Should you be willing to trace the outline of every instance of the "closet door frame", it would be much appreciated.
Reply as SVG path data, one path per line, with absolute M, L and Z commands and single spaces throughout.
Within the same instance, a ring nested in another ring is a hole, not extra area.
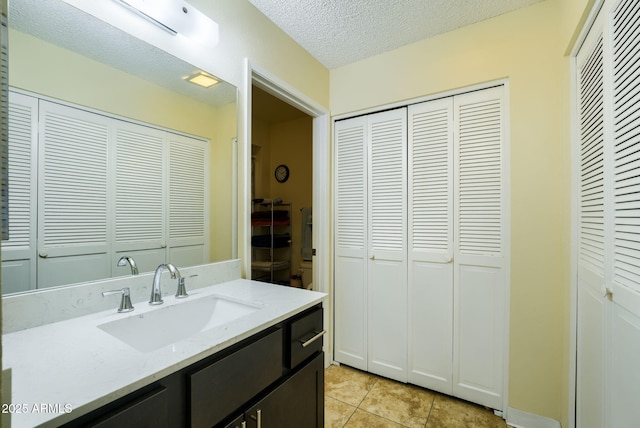
M 402 107 L 406 107 L 415 104 L 492 88 L 502 86 L 504 91 L 503 106 L 505 112 L 504 119 L 504 129 L 503 154 L 504 158 L 503 173 L 504 216 L 503 220 L 504 232 L 504 269 L 503 273 L 505 281 L 504 287 L 503 336 L 503 345 L 502 359 L 503 363 L 502 390 L 502 411 L 497 413 L 505 418 L 508 411 L 509 351 L 510 342 L 509 337 L 510 303 L 511 253 L 511 186 L 510 147 L 511 143 L 510 136 L 510 104 L 509 100 L 510 92 L 510 83 L 508 77 L 461 88 L 450 90 L 399 102 L 391 103 L 381 106 L 338 115 L 332 117 L 335 127 L 335 122 L 342 120 Z
M 603 319 L 599 325 L 602 332 L 603 354 L 600 371 L 603 378 L 599 393 L 603 395 L 601 413 L 605 426 L 627 426 L 630 419 L 636 421 L 640 413 L 636 404 L 626 398 L 638 396 L 640 389 L 635 380 L 640 372 L 637 362 L 640 339 L 640 290 L 637 272 L 633 272 L 634 277 L 624 277 L 619 273 L 630 263 L 637 270 L 637 262 L 621 260 L 625 257 L 637 260 L 637 254 L 628 254 L 627 250 L 638 246 L 638 226 L 629 224 L 628 218 L 637 218 L 637 209 L 622 206 L 626 203 L 638 203 L 637 183 L 628 183 L 625 174 L 626 164 L 637 167 L 638 157 L 634 149 L 638 147 L 637 135 L 620 128 L 622 126 L 637 130 L 638 110 L 632 107 L 638 103 L 621 103 L 622 108 L 617 112 L 615 103 L 630 95 L 637 99 L 639 91 L 632 92 L 640 78 L 636 61 L 626 62 L 626 58 L 638 58 L 637 44 L 629 41 L 640 33 L 636 18 L 640 13 L 637 2 L 621 0 L 598 0 L 593 4 L 571 50 L 571 90 L 572 171 L 571 330 L 569 380 L 569 426 L 574 427 L 581 423 L 579 415 L 582 409 L 579 372 L 582 344 L 580 310 L 581 280 L 584 275 L 580 259 L 580 199 L 580 93 L 579 78 L 581 49 L 588 48 L 595 31 L 603 33 L 603 68 L 604 92 L 602 106 L 604 113 L 603 147 L 605 184 L 604 217 L 604 283 L 592 293 L 598 293 L 603 305 Z M 620 32 L 620 43 L 616 45 L 615 28 L 621 21 L 625 31 Z M 623 66 L 616 70 L 616 54 L 620 49 Z M 622 12 L 620 7 L 623 3 L 629 7 Z

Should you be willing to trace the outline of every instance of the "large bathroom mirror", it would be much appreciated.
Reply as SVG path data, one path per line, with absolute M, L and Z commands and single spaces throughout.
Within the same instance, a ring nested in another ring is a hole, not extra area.
M 236 87 L 222 81 L 207 89 L 188 82 L 183 78 L 200 71 L 216 74 L 211 70 L 201 70 L 165 52 L 149 45 L 59 0 L 10 0 L 9 5 L 9 23 L 8 40 L 10 107 L 12 92 L 39 106 L 39 116 L 31 136 L 36 142 L 43 131 L 43 106 L 79 109 L 136 127 L 147 127 L 155 132 L 165 132 L 181 141 L 190 138 L 204 143 L 207 148 L 203 157 L 203 200 L 181 200 L 178 190 L 175 198 L 166 195 L 162 213 L 156 213 L 169 226 L 170 210 L 181 209 L 183 205 L 202 206 L 205 242 L 199 255 L 188 248 L 189 239 L 168 249 L 166 239 L 156 239 L 152 249 L 131 246 L 131 251 L 119 251 L 109 242 L 100 262 L 96 266 L 94 246 L 87 245 L 86 254 L 68 254 L 60 248 L 43 249 L 43 206 L 50 202 L 43 197 L 43 169 L 49 157 L 67 151 L 64 142 L 56 149 L 33 148 L 27 161 L 9 150 L 9 218 L 16 215 L 17 192 L 11 193 L 12 185 L 30 176 L 34 184 L 22 197 L 36 201 L 27 207 L 30 213 L 28 224 L 2 244 L 2 294 L 30 291 L 111 277 L 131 274 L 130 265 L 116 267 L 119 257 L 126 255 L 134 257 L 140 273 L 153 270 L 161 262 L 173 262 L 179 267 L 231 259 L 238 231 L 231 227 L 237 214 L 234 199 L 233 161 L 236 148 Z M 167 150 L 157 169 L 171 171 L 172 177 L 187 176 L 192 172 L 188 160 Z M 114 206 L 106 206 L 107 227 L 114 228 Z M 18 126 L 9 114 L 9 137 L 18 135 Z M 74 157 L 89 156 L 90 149 L 84 152 L 80 140 L 80 150 L 76 147 Z M 52 202 L 57 206 L 66 204 L 63 187 L 61 195 Z M 75 173 L 74 180 L 89 183 L 79 168 Z M 137 209 L 147 209 L 144 197 L 132 204 Z M 87 242 L 91 242 L 90 227 L 82 226 Z M 128 177 L 130 184 L 138 184 L 135 174 Z M 18 161 L 30 163 L 31 167 L 17 166 Z M 110 153 L 106 163 L 116 163 Z M 112 184 L 107 184 L 109 192 L 116 193 Z M 77 211 L 66 206 L 66 213 Z M 22 177 L 15 176 L 22 167 Z M 140 223 L 139 232 L 146 225 Z

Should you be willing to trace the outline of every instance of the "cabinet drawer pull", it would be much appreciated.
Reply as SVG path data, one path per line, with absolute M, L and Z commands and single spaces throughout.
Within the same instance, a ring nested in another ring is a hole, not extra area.
M 262 424 L 261 419 L 261 410 L 257 410 L 256 415 L 257 413 L 257 428 L 261 428 Z
M 306 341 L 300 340 L 299 341 L 302 345 L 303 348 L 307 347 L 320 338 L 324 335 L 326 334 L 326 330 L 323 330 L 319 332 L 313 332 L 316 333 L 314 336 L 307 340 Z
M 246 428 L 247 426 L 246 421 L 243 421 L 241 425 L 241 428 Z

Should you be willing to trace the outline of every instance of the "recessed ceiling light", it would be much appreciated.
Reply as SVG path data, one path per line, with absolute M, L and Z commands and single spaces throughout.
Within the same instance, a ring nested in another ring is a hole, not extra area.
M 219 83 L 219 80 L 212 76 L 208 74 L 201 71 L 197 72 L 184 78 L 187 81 L 205 88 L 209 88 Z

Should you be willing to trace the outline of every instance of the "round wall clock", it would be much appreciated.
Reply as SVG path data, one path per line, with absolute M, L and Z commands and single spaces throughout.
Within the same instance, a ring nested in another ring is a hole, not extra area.
M 283 183 L 287 181 L 289 177 L 289 169 L 286 165 L 282 164 L 275 168 L 274 174 L 276 179 L 279 183 Z

